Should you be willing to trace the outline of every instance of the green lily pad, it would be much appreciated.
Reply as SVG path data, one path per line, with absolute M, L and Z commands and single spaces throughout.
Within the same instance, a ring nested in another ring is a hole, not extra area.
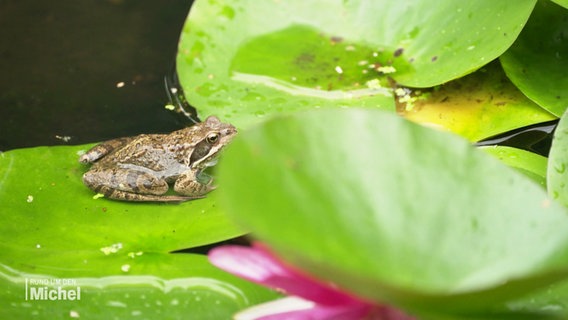
M 501 146 L 490 146 L 486 147 L 480 147 L 480 149 L 492 155 L 509 166 L 516 169 L 530 178 L 543 187 L 546 188 L 547 165 L 547 158 L 531 152 L 511 147 Z
M 319 278 L 330 281 L 371 301 L 386 302 L 408 309 L 417 314 L 475 314 L 487 319 L 494 313 L 511 315 L 514 311 L 499 306 L 568 276 L 568 216 L 565 208 L 548 198 L 544 189 L 526 177 L 473 147 L 467 140 L 415 124 L 389 113 L 366 110 L 321 110 L 276 118 L 241 134 L 228 149 L 221 161 L 218 173 L 223 189 L 220 193 L 222 203 L 234 217 L 288 261 Z M 247 188 L 242 188 L 242 181 L 247 181 Z
M 568 188 L 566 185 L 568 182 L 568 158 L 568 110 L 561 119 L 555 131 L 551 148 L 549 155 L 548 171 L 547 172 L 549 194 L 555 199 L 556 199 L 568 207 Z
M 509 309 L 519 312 L 530 312 L 530 310 L 539 310 L 543 313 L 546 313 L 551 310 L 564 311 L 564 316 L 556 319 L 566 319 L 567 314 L 564 310 L 568 310 L 568 281 L 563 281 L 546 287 L 517 301 L 507 303 Z M 528 319 L 535 319 L 533 316 Z M 542 319 L 543 317 L 537 319 Z
M 227 1 L 198 1 L 194 3 L 181 35 L 177 60 L 177 70 L 188 101 L 206 115 L 215 114 L 229 120 L 238 127 L 246 127 L 261 120 L 263 116 L 306 109 L 354 106 L 392 110 L 394 105 L 390 89 L 389 76 L 404 85 L 418 87 L 429 87 L 457 78 L 476 69 L 497 57 L 511 45 L 533 8 L 535 0 L 524 0 L 512 2 L 485 0 L 465 3 L 446 0 L 432 5 L 431 1 L 395 2 L 385 0 L 369 2 L 351 1 L 255 1 L 249 0 Z
M 128 257 L 124 251 L 106 256 L 100 252 L 79 250 L 69 253 L 40 248 L 35 248 L 37 254 L 46 255 L 42 251 L 47 250 L 54 260 L 61 257 L 58 264 L 36 265 L 31 261 L 17 269 L 7 264 L 4 257 L 0 269 L 0 300 L 2 304 L 0 315 L 3 319 L 51 319 L 74 318 L 103 319 L 177 318 L 203 320 L 229 319 L 236 312 L 252 305 L 274 299 L 278 294 L 225 273 L 210 265 L 206 257 L 200 255 L 148 253 Z M 47 290 L 58 292 L 58 287 L 62 287 L 66 295 L 54 294 L 50 298 Z M 72 263 L 72 256 L 79 263 Z M 77 292 L 71 296 L 68 290 Z M 3 250 L 12 248 L 2 245 Z
M 48 238 L 50 247 L 61 249 L 76 248 L 78 239 L 96 250 L 121 241 L 124 245 L 126 250 L 166 252 L 203 245 L 220 241 L 244 234 L 243 230 L 234 225 L 217 205 L 216 192 L 203 199 L 176 204 L 120 202 L 101 198 L 96 199 L 95 194 L 83 185 L 81 176 L 89 167 L 78 162 L 79 153 L 88 149 L 91 145 L 65 147 L 43 147 L 15 150 L 2 153 L 0 159 L 0 198 L 3 205 L 4 224 L 1 230 L 6 239 L 18 239 L 18 244 L 24 247 L 32 247 Z M 53 233 L 62 235 L 52 238 Z M 16 229 L 12 228 L 13 224 L 20 227 Z M 104 235 L 93 238 L 94 234 Z M 22 238 L 22 234 L 30 235 Z
M 4 301 L 0 318 L 28 318 L 35 313 L 46 319 L 68 317 L 71 310 L 85 317 L 107 319 L 113 313 L 124 319 L 142 315 L 160 317 L 207 319 L 229 318 L 232 313 L 257 302 L 274 298 L 275 294 L 263 288 L 249 284 L 219 271 L 208 263 L 205 257 L 197 255 L 172 254 L 168 252 L 216 242 L 241 235 L 244 231 L 231 223 L 217 204 L 216 191 L 206 198 L 180 204 L 134 203 L 114 201 L 102 198 L 94 199 L 94 193 L 82 185 L 81 176 L 88 168 L 78 162 L 78 154 L 91 146 L 43 147 L 16 150 L 0 153 L 0 200 L 2 207 L 0 214 L 2 219 L 0 249 L 0 301 Z M 80 304 L 76 301 L 65 301 L 50 305 L 53 301 L 26 302 L 23 295 L 25 279 L 60 278 L 76 280 L 84 291 Z M 102 307 L 110 307 L 107 312 L 98 312 Z
M 514 84 L 528 97 L 544 108 L 557 116 L 561 116 L 568 106 L 568 79 L 566 75 L 568 68 L 568 26 L 568 10 L 549 1 L 540 1 L 536 7 L 526 27 L 512 46 L 500 59 L 505 71 Z
M 532 124 L 552 120 L 556 117 L 540 107 L 525 96 L 508 80 L 499 64 L 492 63 L 471 74 L 432 89 L 414 90 L 412 94 L 399 97 L 399 112 L 408 119 L 456 133 L 472 141 L 477 141 L 511 130 Z M 410 102 L 404 102 L 405 98 L 410 97 Z

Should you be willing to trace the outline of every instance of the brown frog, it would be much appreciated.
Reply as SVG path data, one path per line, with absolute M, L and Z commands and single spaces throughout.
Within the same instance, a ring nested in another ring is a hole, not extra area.
M 237 133 L 236 128 L 230 124 L 222 123 L 216 116 L 210 116 L 204 122 L 167 134 L 142 134 L 138 136 L 114 139 L 104 142 L 93 147 L 80 157 L 79 162 L 84 163 L 93 163 L 90 169 L 83 176 L 83 183 L 92 190 L 112 199 L 131 201 L 146 201 L 177 202 L 200 198 L 213 189 L 212 178 L 202 172 L 206 167 L 214 165 L 219 152 L 226 146 Z M 173 187 L 177 195 L 165 195 L 169 188 L 169 183 L 173 183 Z

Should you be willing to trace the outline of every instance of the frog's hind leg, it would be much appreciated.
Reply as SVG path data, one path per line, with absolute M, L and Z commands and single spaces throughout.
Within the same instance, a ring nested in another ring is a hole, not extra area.
M 208 177 L 208 182 L 203 182 L 201 178 L 202 176 L 200 172 L 193 171 L 189 171 L 179 176 L 174 185 L 174 189 L 177 193 L 188 196 L 193 197 L 205 197 L 206 194 L 216 188 L 212 184 L 212 178 Z
M 111 199 L 131 201 L 152 201 L 177 202 L 191 199 L 184 196 L 164 195 L 169 188 L 167 182 L 148 173 L 118 168 L 112 168 L 86 172 L 83 176 L 83 181 L 85 185 L 94 191 L 102 194 L 106 197 Z
M 101 158 L 115 150 L 124 146 L 134 139 L 134 137 L 125 137 L 123 138 L 119 138 L 106 141 L 96 145 L 87 151 L 79 158 L 79 162 L 84 163 L 91 163 L 95 162 Z
M 104 186 L 100 186 L 96 192 L 102 194 L 107 198 L 118 200 L 132 201 L 139 202 L 181 202 L 189 200 L 198 199 L 203 197 L 195 197 L 172 195 L 158 195 L 140 194 L 114 189 Z

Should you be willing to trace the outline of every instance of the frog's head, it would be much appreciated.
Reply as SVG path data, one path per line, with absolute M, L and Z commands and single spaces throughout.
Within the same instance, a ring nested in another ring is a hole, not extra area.
M 237 133 L 236 129 L 233 125 L 226 123 L 222 123 L 216 116 L 209 116 L 206 120 L 198 125 L 202 127 L 203 131 L 202 139 L 196 144 L 189 156 L 189 163 L 192 168 L 203 168 L 215 165 L 218 154 L 232 139 Z

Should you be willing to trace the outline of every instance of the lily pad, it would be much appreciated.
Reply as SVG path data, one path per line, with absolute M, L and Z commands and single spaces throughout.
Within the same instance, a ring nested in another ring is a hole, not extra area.
M 568 183 L 568 110 L 561 119 L 555 131 L 549 157 L 548 169 L 547 173 L 549 194 L 555 199 L 556 199 L 568 207 L 568 188 L 566 184 Z
M 399 96 L 398 111 L 408 119 L 455 133 L 472 141 L 477 141 L 501 133 L 532 124 L 548 121 L 557 118 L 523 95 L 507 78 L 499 64 L 492 63 L 469 75 L 434 88 L 421 90 L 408 90 L 408 95 Z
M 35 253 L 42 255 L 51 255 L 53 260 L 61 258 L 57 264 L 37 265 L 30 261 L 16 269 L 3 258 L 0 268 L 0 300 L 2 304 L 0 316 L 5 319 L 50 319 L 73 318 L 104 319 L 177 318 L 203 320 L 229 319 L 236 312 L 252 305 L 274 299 L 280 295 L 273 292 L 227 274 L 209 264 L 206 257 L 200 255 L 148 253 L 127 257 L 125 252 L 105 256 L 100 252 L 85 250 L 66 252 L 41 248 L 36 248 Z M 73 299 L 59 295 L 47 296 L 47 290 L 59 291 L 58 287 L 62 288 L 64 292 L 75 291 Z M 13 249 L 5 245 L 1 245 L 2 250 Z M 78 262 L 72 264 L 73 258 Z
M 528 97 L 544 108 L 557 116 L 561 116 L 568 106 L 568 79 L 566 75 L 568 67 L 568 10 L 549 1 L 539 1 L 526 27 L 512 46 L 500 59 L 505 71 L 514 84 Z
M 520 297 L 568 276 L 568 218 L 566 209 L 550 199 L 542 187 L 490 156 L 474 148 L 467 140 L 415 124 L 389 113 L 366 110 L 321 110 L 272 119 L 260 126 L 243 133 L 233 142 L 221 161 L 218 174 L 223 188 L 221 195 L 222 204 L 239 221 L 291 263 L 319 278 L 329 281 L 369 300 L 394 304 L 418 314 L 474 314 L 490 319 L 495 312 L 504 315 L 515 312 L 501 306 L 506 302 Z M 247 187 L 242 189 L 242 181 L 247 181 Z
M 503 146 L 490 146 L 486 147 L 480 147 L 480 149 L 494 156 L 501 161 L 522 173 L 536 182 L 544 188 L 546 188 L 547 164 L 547 158 L 537 154 L 516 148 Z
M 179 204 L 132 203 L 93 198 L 94 194 L 82 184 L 81 177 L 88 167 L 78 163 L 78 154 L 91 146 L 43 147 L 16 150 L 0 153 L 0 200 L 2 207 L 0 214 L 2 219 L 0 249 L 0 299 L 3 303 L 0 318 L 29 318 L 31 314 L 47 319 L 68 317 L 71 311 L 85 317 L 108 319 L 110 314 L 125 318 L 138 316 L 207 319 L 227 318 L 236 311 L 256 302 L 272 299 L 276 295 L 268 290 L 247 283 L 221 272 L 209 264 L 204 256 L 168 253 L 176 250 L 208 244 L 241 235 L 243 231 L 232 223 L 218 206 L 215 191 L 206 198 Z M 73 279 L 83 290 L 83 301 L 61 301 L 49 306 L 52 301 L 26 301 L 23 294 L 26 279 Z M 98 312 L 103 307 L 109 307 L 108 312 Z
M 45 239 L 49 240 L 49 247 L 61 249 L 76 248 L 78 240 L 85 241 L 83 245 L 88 245 L 97 250 L 110 244 L 120 242 L 124 244 L 126 250 L 161 252 L 166 252 L 208 244 L 242 235 L 244 231 L 233 224 L 217 205 L 216 192 L 203 199 L 176 204 L 122 202 L 95 197 L 94 193 L 83 185 L 81 176 L 89 167 L 78 162 L 78 154 L 88 149 L 91 145 L 60 147 L 43 147 L 15 150 L 2 153 L 0 157 L 0 198 L 3 205 L 4 224 L 1 230 L 6 239 L 18 239 L 18 245 L 31 248 Z M 58 233 L 59 237 L 50 237 Z M 102 236 L 93 237 L 94 233 Z
M 551 0 L 554 2 L 562 6 L 563 7 L 568 9 L 568 0 Z
M 484 0 L 465 3 L 447 0 L 432 5 L 431 1 L 394 2 L 386 0 L 368 2 L 356 1 L 255 1 L 249 0 L 227 1 L 198 1 L 194 3 L 181 35 L 177 60 L 177 71 L 188 101 L 205 115 L 216 114 L 231 121 L 240 128 L 258 122 L 265 115 L 308 109 L 353 106 L 384 109 L 393 109 L 392 93 L 384 87 L 390 87 L 389 77 L 406 86 L 427 87 L 443 83 L 473 71 L 497 57 L 510 46 L 526 21 L 536 0 L 522 0 L 513 2 Z
M 545 317 L 542 313 L 546 314 L 549 310 L 568 310 L 568 281 L 563 281 L 546 287 L 517 301 L 507 303 L 509 309 L 519 312 L 526 312 L 530 310 L 540 310 L 541 314 L 539 318 L 534 316 L 527 319 L 542 319 Z M 566 313 L 563 317 L 559 317 L 555 319 L 566 319 Z

